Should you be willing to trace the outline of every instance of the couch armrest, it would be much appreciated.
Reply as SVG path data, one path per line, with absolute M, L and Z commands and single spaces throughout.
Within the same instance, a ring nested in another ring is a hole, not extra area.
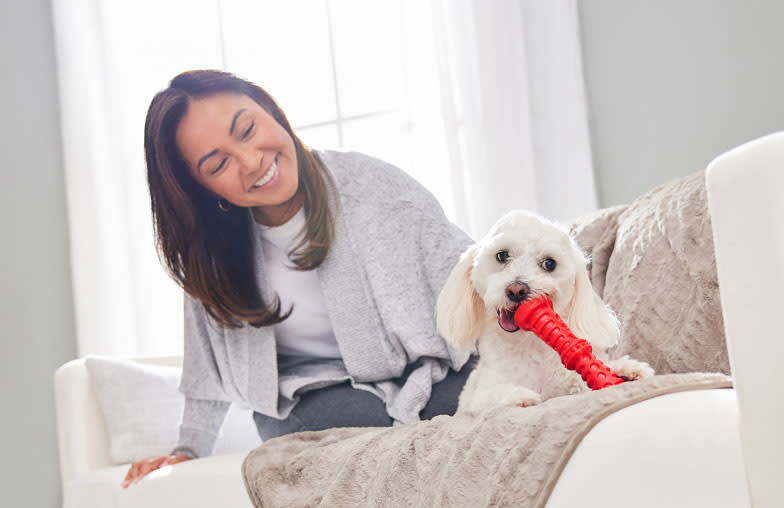
M 78 475 L 85 472 L 112 465 L 109 453 L 109 440 L 102 413 L 93 390 L 84 359 L 80 358 L 69 362 L 57 369 L 54 376 L 58 444 L 60 460 L 61 481 L 63 486 Z
M 784 335 L 781 322 L 784 278 L 784 131 L 742 145 L 715 159 L 707 168 L 706 182 L 714 236 L 718 275 L 730 364 L 739 400 L 741 441 L 752 505 L 757 507 L 780 506 L 780 464 L 784 451 L 784 437 L 781 432 L 784 422 L 784 384 L 780 380 L 784 355 Z

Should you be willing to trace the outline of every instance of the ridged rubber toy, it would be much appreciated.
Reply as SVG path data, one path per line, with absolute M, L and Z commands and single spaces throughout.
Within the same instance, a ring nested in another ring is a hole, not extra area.
M 520 304 L 514 315 L 514 323 L 523 330 L 533 332 L 558 353 L 564 366 L 568 369 L 576 371 L 593 391 L 624 382 L 622 378 L 618 377 L 613 371 L 592 354 L 592 347 L 586 340 L 576 337 L 565 323 L 554 310 L 551 300 L 544 296 L 527 300 Z

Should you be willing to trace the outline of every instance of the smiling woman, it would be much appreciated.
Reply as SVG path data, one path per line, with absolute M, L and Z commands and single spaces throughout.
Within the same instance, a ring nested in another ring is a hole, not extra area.
M 178 444 L 169 457 L 153 457 L 133 463 L 122 485 L 129 486 L 157 468 L 212 453 L 218 431 L 232 401 L 250 405 L 262 441 L 292 432 L 344 426 L 386 426 L 455 413 L 458 395 L 475 361 L 447 345 L 434 326 L 435 297 L 470 238 L 447 219 L 435 197 L 400 169 L 362 154 L 310 150 L 298 139 L 277 103 L 259 86 L 223 71 L 200 70 L 182 73 L 152 99 L 145 124 L 145 154 L 154 225 L 159 252 L 169 274 L 185 291 L 185 344 L 181 390 L 186 397 Z

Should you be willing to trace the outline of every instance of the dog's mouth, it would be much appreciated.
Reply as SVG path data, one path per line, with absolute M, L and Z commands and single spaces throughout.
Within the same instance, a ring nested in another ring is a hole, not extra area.
M 514 316 L 517 306 L 514 306 L 514 308 L 510 309 L 506 307 L 501 308 L 497 310 L 498 316 L 498 322 L 500 327 L 507 332 L 514 332 L 520 329 L 514 321 Z

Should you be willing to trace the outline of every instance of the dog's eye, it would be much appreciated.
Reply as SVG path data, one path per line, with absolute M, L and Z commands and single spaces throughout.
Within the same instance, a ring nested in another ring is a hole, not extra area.
M 504 263 L 508 260 L 509 256 L 509 255 L 508 251 L 504 250 L 497 252 L 496 256 L 496 260 L 500 263 Z
M 549 272 L 550 272 L 554 271 L 557 265 L 556 261 L 551 258 L 545 258 L 547 259 L 543 260 L 541 265 L 543 269 Z

